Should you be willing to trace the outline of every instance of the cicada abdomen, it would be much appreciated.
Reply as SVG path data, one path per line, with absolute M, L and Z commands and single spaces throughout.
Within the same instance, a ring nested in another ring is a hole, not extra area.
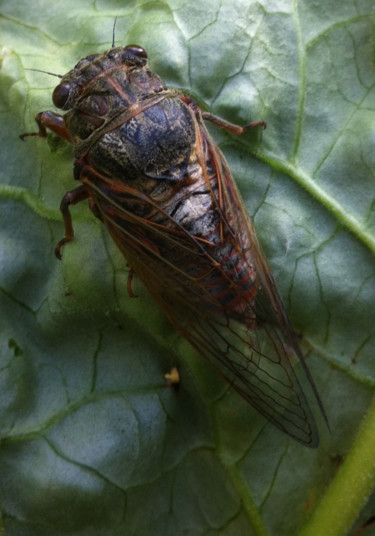
M 40 136 L 45 136 L 47 128 L 72 142 L 75 153 L 74 175 L 82 185 L 65 195 L 61 205 L 65 224 L 65 236 L 55 250 L 59 257 L 62 245 L 74 237 L 69 206 L 87 198 L 93 212 L 105 225 L 133 271 L 142 281 L 169 319 L 188 340 L 227 380 L 249 403 L 281 430 L 305 445 L 316 446 L 318 442 L 316 424 L 292 363 L 299 362 L 325 417 L 322 405 L 297 343 L 296 338 L 252 224 L 238 192 L 224 157 L 204 126 L 206 119 L 239 135 L 248 127 L 265 124 L 261 122 L 239 127 L 200 110 L 193 100 L 179 91 L 167 89 L 159 77 L 150 71 L 145 50 L 132 44 L 85 58 L 63 77 L 53 94 L 54 105 L 66 111 L 63 117 L 48 111 L 36 115 Z

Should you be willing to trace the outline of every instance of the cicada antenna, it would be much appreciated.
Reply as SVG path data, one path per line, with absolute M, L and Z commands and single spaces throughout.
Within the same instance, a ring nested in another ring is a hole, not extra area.
M 55 73 L 48 72 L 43 70 L 31 68 L 25 68 L 25 70 L 39 72 L 53 76 L 60 78 L 60 79 L 64 77 L 63 76 Z
M 112 48 L 115 48 L 115 31 L 117 19 L 117 18 L 116 16 L 114 22 L 113 27 L 112 44 Z

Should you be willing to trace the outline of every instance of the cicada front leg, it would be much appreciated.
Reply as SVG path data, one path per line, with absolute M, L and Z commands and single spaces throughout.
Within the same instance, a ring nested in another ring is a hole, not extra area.
M 35 120 L 38 126 L 38 132 L 25 133 L 19 136 L 22 141 L 29 136 L 35 136 L 44 138 L 47 137 L 47 129 L 54 133 L 58 136 L 70 142 L 72 142 L 65 125 L 63 116 L 50 111 L 39 112 L 35 117 Z

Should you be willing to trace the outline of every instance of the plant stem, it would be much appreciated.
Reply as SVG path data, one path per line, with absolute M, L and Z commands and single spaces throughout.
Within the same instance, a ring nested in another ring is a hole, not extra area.
M 375 398 L 363 422 L 356 438 L 344 462 L 308 523 L 299 534 L 299 536 L 315 536 L 319 535 L 330 536 L 346 536 L 375 486 Z

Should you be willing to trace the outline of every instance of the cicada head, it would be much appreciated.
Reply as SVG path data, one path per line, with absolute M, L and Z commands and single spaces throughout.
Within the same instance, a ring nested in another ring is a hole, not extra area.
M 145 70 L 149 71 L 148 66 L 148 57 L 146 51 L 141 47 L 137 45 L 129 45 L 125 47 L 119 47 L 113 48 L 102 54 L 94 54 L 80 60 L 73 69 L 63 76 L 61 82 L 54 90 L 52 98 L 54 105 L 58 108 L 65 110 L 71 109 L 84 92 L 95 82 L 107 76 L 110 76 L 111 72 L 121 69 L 122 72 L 133 76 L 127 76 L 133 79 L 135 71 L 141 72 Z
M 125 47 L 115 47 L 104 53 L 91 55 L 79 61 L 72 70 L 62 77 L 60 84 L 54 90 L 52 99 L 55 106 L 69 113 L 65 117 L 65 123 L 72 139 L 84 139 L 96 129 L 118 114 L 120 110 L 124 111 L 129 107 L 138 104 L 146 97 L 164 90 L 165 86 L 159 77 L 150 71 L 148 64 L 148 57 L 146 51 L 138 45 L 129 45 Z

